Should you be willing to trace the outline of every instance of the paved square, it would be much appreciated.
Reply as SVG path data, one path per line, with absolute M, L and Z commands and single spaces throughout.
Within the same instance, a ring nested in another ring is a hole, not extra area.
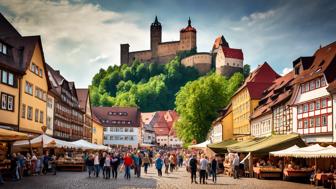
M 18 182 L 7 182 L 0 188 L 9 189 L 86 189 L 105 188 L 103 189 L 112 188 L 151 188 L 170 189 L 205 188 L 221 188 L 261 189 L 265 188 L 282 189 L 299 189 L 315 188 L 309 184 L 305 184 L 275 180 L 260 180 L 253 178 L 242 178 L 238 180 L 233 179 L 233 178 L 221 175 L 218 178 L 217 184 L 213 184 L 212 181 L 208 180 L 208 184 L 204 185 L 196 184 L 191 184 L 189 174 L 182 168 L 168 175 L 164 174 L 163 177 L 158 177 L 155 170 L 152 166 L 147 174 L 142 173 L 142 178 L 137 178 L 132 175 L 131 180 L 125 180 L 122 173 L 119 174 L 119 178 L 116 180 L 112 179 L 106 180 L 101 177 L 97 178 L 88 178 L 88 174 L 85 172 L 58 172 L 56 176 L 51 175 L 43 176 L 36 176 L 26 177 L 22 180 Z

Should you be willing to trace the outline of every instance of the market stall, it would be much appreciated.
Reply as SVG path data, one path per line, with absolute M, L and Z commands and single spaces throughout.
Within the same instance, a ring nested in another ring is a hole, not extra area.
M 9 152 L 10 154 L 10 147 L 13 142 L 17 140 L 24 140 L 29 139 L 29 136 L 27 134 L 9 130 L 3 129 L 0 128 L 0 172 L 4 174 L 8 173 L 10 168 L 10 161 L 11 160 L 7 159 L 8 155 Z
M 282 150 L 295 145 L 301 146 L 305 146 L 305 144 L 298 134 L 289 134 L 287 135 L 274 135 L 267 137 L 259 138 L 255 138 L 226 146 L 227 150 L 230 152 L 235 152 L 242 153 L 250 155 L 248 163 L 245 163 L 245 171 L 252 175 L 256 176 L 257 178 L 261 178 L 276 177 L 281 178 L 282 170 L 279 164 L 274 163 L 274 161 L 270 161 L 269 152 L 276 150 Z M 265 163 L 257 163 L 261 160 Z M 268 161 L 266 164 L 267 159 Z
M 320 182 L 324 185 L 327 180 L 332 179 L 334 178 L 333 173 L 327 173 L 319 172 L 319 169 L 317 168 L 318 164 L 318 159 L 324 158 L 332 158 L 336 157 L 336 148 L 332 146 L 324 147 L 320 146 L 319 144 L 315 144 L 307 147 L 299 148 L 295 146 L 289 148 L 282 151 L 280 151 L 270 152 L 270 155 L 281 157 L 292 158 L 300 158 L 309 159 L 313 160 L 314 164 L 309 167 L 311 168 L 299 168 L 290 164 L 284 169 L 284 179 L 287 179 L 291 177 L 302 177 L 309 178 L 313 173 L 314 172 L 316 173 L 315 178 L 314 178 L 317 183 Z
M 208 147 L 206 146 L 211 143 L 209 142 L 211 141 L 207 140 L 203 142 L 198 144 L 188 146 L 188 149 L 200 149 L 202 150 Z

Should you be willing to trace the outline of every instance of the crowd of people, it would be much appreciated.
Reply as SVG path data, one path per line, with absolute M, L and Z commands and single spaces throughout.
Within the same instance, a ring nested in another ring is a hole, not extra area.
M 56 173 L 56 168 L 54 162 L 56 158 L 54 155 L 50 155 L 48 151 L 44 152 L 46 153 L 40 155 L 36 152 L 31 153 L 33 154 L 28 153 L 24 155 L 20 153 L 12 153 L 9 158 L 10 160 L 10 164 L 9 173 L 11 177 L 12 181 L 18 181 L 22 179 L 24 175 L 44 175 L 48 172 Z M 2 175 L 4 173 L 0 173 L 0 184 L 3 184 L 4 182 Z
M 83 159 L 85 163 L 85 169 L 87 170 L 89 178 L 94 177 L 96 178 L 101 177 L 105 179 L 117 179 L 119 174 L 123 174 L 124 178 L 128 180 L 134 175 L 134 177 L 141 177 L 142 171 L 146 174 L 148 173 L 148 168 L 152 166 L 157 170 L 157 175 L 162 178 L 163 174 L 167 175 L 171 174 L 175 171 L 185 166 L 187 171 L 191 173 L 191 183 L 198 183 L 196 178 L 198 174 L 200 184 L 207 184 L 207 179 L 211 177 L 214 184 L 217 180 L 218 161 L 215 156 L 209 158 L 200 151 L 194 152 L 182 149 L 178 150 L 156 149 L 158 150 L 148 149 L 116 149 L 111 152 L 83 152 Z M 50 153 L 46 151 L 39 156 L 37 152 L 23 154 L 17 153 L 11 154 L 10 161 L 10 171 L 13 182 L 22 179 L 23 175 L 44 175 L 50 172 L 56 174 L 56 157 L 54 153 Z M 62 156 L 66 157 L 71 156 L 71 152 L 67 152 Z M 3 180 L 0 173 L 0 183 L 3 183 Z

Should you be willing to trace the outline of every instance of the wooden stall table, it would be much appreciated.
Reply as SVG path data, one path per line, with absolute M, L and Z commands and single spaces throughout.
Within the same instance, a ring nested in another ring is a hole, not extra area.
M 56 165 L 57 169 L 64 171 L 76 171 L 83 172 L 85 168 L 85 167 L 84 163 L 57 163 Z
M 271 178 L 281 178 L 282 172 L 283 171 L 279 168 L 268 166 L 264 167 L 253 167 L 253 172 L 258 179 Z
M 283 180 L 286 180 L 291 177 L 302 178 L 309 178 L 313 172 L 315 170 L 311 169 L 284 169 L 283 172 Z
M 321 186 L 325 186 L 329 179 L 333 179 L 333 174 L 331 173 L 317 173 L 315 176 L 315 185 L 318 185 L 320 183 L 323 185 Z

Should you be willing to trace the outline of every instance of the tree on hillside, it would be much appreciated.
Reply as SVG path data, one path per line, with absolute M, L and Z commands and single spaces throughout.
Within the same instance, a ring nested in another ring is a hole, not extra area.
M 250 65 L 249 64 L 245 64 L 243 67 L 243 72 L 244 78 L 248 77 L 250 73 Z
M 211 122 L 218 116 L 217 111 L 227 105 L 232 95 L 242 83 L 244 79 L 242 73 L 236 73 L 228 80 L 221 76 L 213 73 L 207 76 L 204 76 L 195 81 L 189 82 L 177 93 L 176 100 L 176 109 L 180 116 L 180 118 L 176 125 L 178 136 L 186 143 L 190 143 L 194 138 L 197 141 L 204 141 L 211 126 Z

